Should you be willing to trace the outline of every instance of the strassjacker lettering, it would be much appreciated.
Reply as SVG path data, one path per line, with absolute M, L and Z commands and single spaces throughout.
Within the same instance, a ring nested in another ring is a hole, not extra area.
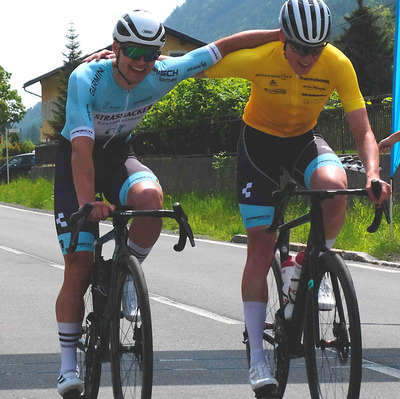
M 105 114 L 96 114 L 95 117 L 98 121 L 114 121 L 126 118 L 130 118 L 130 117 L 144 114 L 148 112 L 151 108 L 153 104 L 152 104 L 145 107 L 137 109 L 123 113 L 111 114 L 103 115 Z

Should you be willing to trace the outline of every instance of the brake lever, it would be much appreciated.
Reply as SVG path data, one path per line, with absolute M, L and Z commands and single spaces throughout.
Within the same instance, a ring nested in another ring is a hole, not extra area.
M 176 216 L 175 218 L 179 225 L 179 238 L 178 243 L 173 246 L 174 250 L 178 252 L 182 251 L 185 247 L 186 243 L 186 240 L 188 237 L 192 247 L 196 246 L 195 245 L 194 239 L 193 235 L 192 230 L 188 222 L 188 217 L 184 212 L 180 204 L 177 202 L 173 204 L 173 209 Z
M 83 225 L 86 221 L 90 214 L 94 206 L 90 203 L 85 203 L 80 210 L 72 214 L 69 220 L 69 223 L 71 227 L 71 234 L 70 243 L 66 250 L 68 254 L 75 252 L 78 242 L 79 233 Z
M 383 211 L 383 206 L 380 207 L 375 207 L 375 215 L 373 221 L 369 227 L 368 226 L 367 230 L 369 233 L 373 233 L 377 231 L 380 225 L 382 219 Z M 381 195 L 382 191 L 382 188 L 380 183 L 378 179 L 373 179 L 371 182 L 371 189 L 375 197 L 375 198 L 379 199 Z

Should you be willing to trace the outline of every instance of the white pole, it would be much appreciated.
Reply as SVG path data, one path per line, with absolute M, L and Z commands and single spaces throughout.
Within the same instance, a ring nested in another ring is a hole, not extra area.
M 7 184 L 9 184 L 9 165 L 8 148 L 8 129 L 6 129 L 6 155 L 7 171 Z

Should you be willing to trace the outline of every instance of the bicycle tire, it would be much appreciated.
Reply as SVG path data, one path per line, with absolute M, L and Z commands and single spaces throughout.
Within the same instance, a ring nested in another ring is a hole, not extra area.
M 93 304 L 94 296 L 92 292 L 92 285 L 90 284 L 84 296 L 84 311 L 85 313 L 82 326 L 82 334 L 78 344 L 78 365 L 80 377 L 84 383 L 84 389 L 80 397 L 87 399 L 97 399 L 101 377 L 102 366 L 101 362 L 100 355 L 96 350 L 97 338 L 99 336 L 98 331 L 97 323 L 94 317 Z
M 318 277 L 314 287 L 320 287 L 322 277 L 327 273 L 328 280 L 335 298 L 335 305 L 333 309 L 327 310 L 312 309 L 312 303 L 318 304 L 317 295 L 318 291 L 315 292 L 315 300 L 312 302 L 310 294 L 307 299 L 306 320 L 304 332 L 304 339 L 307 375 L 311 398 L 316 399 L 344 398 L 353 399 L 358 399 L 360 394 L 362 367 L 362 347 L 360 318 L 356 293 L 350 273 L 344 261 L 338 254 L 328 251 L 319 258 Z M 317 320 L 320 340 L 316 344 L 316 329 L 313 325 L 313 320 Z
M 142 269 L 138 261 L 133 255 L 119 257 L 117 268 L 117 277 L 115 290 L 113 296 L 113 305 L 111 327 L 111 367 L 114 398 L 123 399 L 150 399 L 152 392 L 153 368 L 153 348 L 151 314 L 147 287 Z M 131 321 L 124 317 L 122 304 L 124 284 L 128 275 L 132 275 L 140 317 L 136 317 Z
M 282 282 L 280 262 L 278 255 L 275 253 L 267 278 L 268 300 L 263 336 L 263 343 L 264 349 L 270 368 L 271 374 L 275 377 L 278 382 L 278 390 L 276 393 L 276 398 L 282 398 L 286 388 L 288 378 L 290 362 L 289 349 L 287 337 L 285 330 L 285 325 L 282 311 L 283 307 Z M 250 366 L 250 347 L 248 339 L 245 339 L 248 365 Z

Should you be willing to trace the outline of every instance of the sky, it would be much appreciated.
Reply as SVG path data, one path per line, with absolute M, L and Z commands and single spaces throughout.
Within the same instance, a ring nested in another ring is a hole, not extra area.
M 25 107 L 29 108 L 40 102 L 40 98 L 24 91 L 23 84 L 63 65 L 64 57 L 61 53 L 68 53 L 66 35 L 68 35 L 71 21 L 74 25 L 75 31 L 83 55 L 91 53 L 112 43 L 112 31 L 119 18 L 128 11 L 135 9 L 142 9 L 152 12 L 162 23 L 175 8 L 183 4 L 186 0 L 123 0 L 113 1 L 97 0 L 93 1 L 85 0 L 69 0 L 65 1 L 43 0 L 8 0 L 2 4 L 0 18 L 0 66 L 12 75 L 9 81 L 12 90 L 17 90 Z M 40 82 L 26 89 L 40 95 L 41 91 Z

